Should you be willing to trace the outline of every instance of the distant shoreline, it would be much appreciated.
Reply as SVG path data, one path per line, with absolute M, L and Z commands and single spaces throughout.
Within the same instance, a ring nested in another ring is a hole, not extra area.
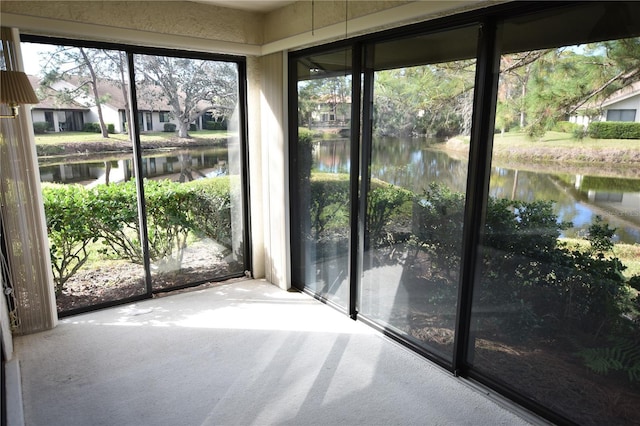
M 116 139 L 106 139 L 101 141 L 83 142 L 67 142 L 55 144 L 36 144 L 37 156 L 42 157 L 81 156 L 93 155 L 126 153 L 132 151 L 132 143 L 129 141 L 124 141 Z M 210 139 L 196 138 L 186 139 L 174 137 L 170 139 L 149 141 L 141 141 L 141 146 L 143 150 L 175 149 L 212 146 L 213 147 L 225 147 L 227 144 L 227 138 L 214 138 Z
M 494 139 L 493 162 L 494 166 L 523 170 L 552 173 L 561 173 L 619 177 L 634 179 L 640 178 L 640 141 L 629 140 L 638 144 L 638 148 L 620 149 L 607 147 L 595 148 L 578 146 L 570 148 L 550 146 L 550 142 L 533 142 L 528 147 L 501 142 L 499 136 Z M 445 152 L 451 156 L 463 160 L 467 159 L 469 147 L 469 143 L 457 138 L 452 138 L 445 142 L 431 147 Z

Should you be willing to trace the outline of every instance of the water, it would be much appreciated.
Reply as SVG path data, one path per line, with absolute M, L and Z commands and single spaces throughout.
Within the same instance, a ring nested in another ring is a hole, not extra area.
M 589 225 L 598 214 L 613 227 L 617 228 L 615 240 L 628 243 L 640 243 L 640 179 L 609 178 L 562 173 L 552 174 L 513 169 L 497 165 L 492 168 L 490 191 L 491 196 L 525 201 L 544 200 L 554 201 L 555 210 L 560 221 L 571 221 L 574 227 L 565 231 L 566 237 L 584 236 Z M 457 191 L 464 192 L 467 182 L 467 161 L 449 156 L 446 152 L 430 149 L 428 141 L 416 139 L 381 139 L 376 141 L 372 158 L 371 172 L 373 177 L 404 187 L 418 193 L 426 189 L 431 181 L 439 182 Z M 167 178 L 177 181 L 186 181 L 208 176 L 215 176 L 227 173 L 228 153 L 227 148 L 192 148 L 194 149 L 156 153 L 143 157 L 143 174 L 150 178 Z M 133 174 L 131 155 L 122 155 L 118 157 L 110 156 L 100 160 L 68 162 L 52 164 L 41 164 L 40 171 L 42 181 L 66 183 L 80 183 L 89 187 L 105 182 L 108 175 L 110 183 L 130 179 Z M 314 168 L 328 172 L 348 172 L 350 167 L 349 145 L 347 140 L 321 141 L 314 150 Z
M 627 243 L 640 243 L 640 179 L 601 177 L 572 174 L 558 169 L 560 173 L 543 173 L 498 166 L 491 167 L 490 196 L 530 202 L 537 200 L 553 201 L 558 220 L 573 223 L 573 227 L 564 231 L 563 236 L 572 237 L 585 236 L 589 226 L 598 214 L 616 230 L 614 240 Z M 421 193 L 434 181 L 441 183 L 456 191 L 464 192 L 467 184 L 467 161 L 452 157 L 445 152 L 429 148 L 430 141 L 415 139 L 379 139 L 374 142 L 371 169 L 372 177 Z M 321 141 L 314 150 L 314 165 L 318 170 L 337 173 L 349 171 L 350 164 L 348 142 L 343 140 Z
M 200 147 L 166 152 L 159 152 L 144 155 L 142 161 L 142 170 L 145 177 L 153 179 L 159 179 L 164 178 L 182 182 L 189 181 L 204 177 L 209 177 L 227 174 L 228 158 L 228 150 L 224 148 L 215 148 Z M 90 187 L 107 182 L 120 182 L 130 180 L 134 174 L 132 154 L 109 155 L 99 160 L 89 160 L 75 159 L 71 161 L 52 163 L 41 160 L 40 169 L 41 181 L 45 182 L 68 183 L 77 183 Z

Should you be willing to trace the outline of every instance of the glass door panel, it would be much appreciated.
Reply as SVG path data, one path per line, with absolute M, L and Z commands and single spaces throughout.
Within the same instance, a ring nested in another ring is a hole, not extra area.
M 133 144 L 120 117 L 128 107 L 128 71 L 125 51 L 35 43 L 22 43 L 27 71 L 41 101 L 31 109 L 48 231 L 58 312 L 65 314 L 146 294 L 142 254 L 140 246 L 136 189 L 132 170 Z
M 295 211 L 292 218 L 292 250 L 293 280 L 295 285 L 305 288 L 323 298 L 346 308 L 348 301 L 349 271 L 350 211 L 351 202 L 350 175 L 352 156 L 350 145 L 351 125 L 351 93 L 352 79 L 350 74 L 351 54 L 349 49 L 300 58 L 297 63 L 298 126 L 295 161 L 292 170 L 292 200 L 296 200 Z
M 640 341 L 638 245 L 640 241 L 640 180 L 636 170 L 625 166 L 625 148 L 639 138 L 612 134 L 627 124 L 609 120 L 607 110 L 626 108 L 636 83 L 623 76 L 638 75 L 640 38 L 608 38 L 616 31 L 638 35 L 637 25 L 624 28 L 634 14 L 612 3 L 591 3 L 578 15 L 572 12 L 506 22 L 502 29 L 505 53 L 501 55 L 490 188 L 478 257 L 472 315 L 472 338 L 468 361 L 474 371 L 577 424 L 638 424 L 638 406 L 640 402 Z M 505 155 L 511 146 L 529 157 L 525 162 Z M 578 28 L 564 36 L 559 34 L 570 21 Z M 593 156 L 588 167 L 571 159 Z M 517 44 L 531 48 L 517 50 Z
M 240 135 L 238 65 L 230 62 L 147 55 L 135 55 L 135 63 L 137 98 L 141 130 L 148 130 L 141 138 L 147 227 L 152 284 L 154 291 L 190 285 L 242 274 L 245 270 L 242 179 L 242 160 Z M 197 124 L 205 113 L 214 118 L 215 127 L 200 129 Z
M 451 360 L 454 337 L 468 163 L 467 159 L 474 87 L 477 26 L 458 30 L 394 41 L 375 45 L 369 71 L 373 81 L 373 115 L 371 150 L 366 203 L 363 269 L 359 290 L 359 312 L 417 345 L 424 346 L 444 359 Z

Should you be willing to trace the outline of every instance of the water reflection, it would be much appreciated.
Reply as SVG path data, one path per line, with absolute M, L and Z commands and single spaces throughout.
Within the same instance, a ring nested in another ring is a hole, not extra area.
M 573 221 L 574 227 L 565 231 L 564 236 L 570 237 L 583 236 L 596 215 L 600 215 L 613 227 L 617 228 L 615 239 L 621 242 L 640 243 L 640 179 L 626 179 L 566 174 L 552 174 L 518 170 L 497 166 L 492 169 L 490 192 L 491 197 L 505 198 L 530 202 L 537 200 L 554 201 L 559 221 Z M 436 141 L 424 139 L 381 138 L 374 141 L 376 148 L 372 154 L 371 171 L 372 177 L 409 189 L 417 193 L 424 191 L 430 182 L 437 181 L 454 190 L 462 192 L 466 189 L 467 162 L 430 148 Z M 314 150 L 314 169 L 339 173 L 349 173 L 348 139 L 319 141 Z
M 156 179 L 161 178 L 179 182 L 184 182 L 206 177 L 213 177 L 228 174 L 228 150 L 224 148 L 192 148 L 194 149 L 149 154 L 144 156 L 142 160 L 143 175 L 148 178 Z M 134 176 L 132 155 L 121 155 L 116 157 L 111 156 L 104 161 L 84 161 L 80 160 L 56 164 L 40 164 L 41 181 L 45 182 L 68 183 L 79 183 L 89 187 L 99 184 L 121 182 L 129 180 Z

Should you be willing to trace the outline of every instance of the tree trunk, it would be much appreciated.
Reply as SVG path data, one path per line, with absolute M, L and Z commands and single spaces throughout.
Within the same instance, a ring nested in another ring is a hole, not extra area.
M 189 134 L 188 133 L 189 127 L 189 123 L 187 122 L 183 122 L 181 121 L 179 126 L 178 133 L 178 137 L 181 138 L 190 138 Z
M 85 61 L 91 77 L 91 85 L 95 102 L 97 109 L 100 127 L 101 127 L 102 138 L 109 138 L 108 131 L 107 127 L 104 122 L 101 105 L 100 98 L 97 88 L 97 77 L 94 69 L 90 61 L 83 48 L 79 48 L 80 51 Z

